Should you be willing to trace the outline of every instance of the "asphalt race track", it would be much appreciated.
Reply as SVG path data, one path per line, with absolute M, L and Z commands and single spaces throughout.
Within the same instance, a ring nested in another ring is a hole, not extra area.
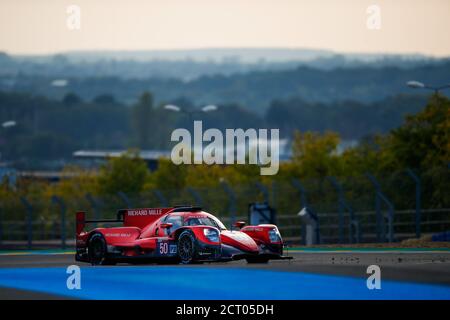
M 0 252 L 0 299 L 181 299 L 356 299 L 441 299 L 450 300 L 450 250 L 408 250 L 404 249 L 381 251 L 367 249 L 361 250 L 296 250 L 289 253 L 295 258 L 290 261 L 272 261 L 267 264 L 250 265 L 243 261 L 197 265 L 142 265 L 92 266 L 74 261 L 72 252 L 49 251 L 16 252 L 6 251 Z M 81 290 L 69 290 L 66 285 L 67 278 L 66 267 L 77 263 L 81 268 Z M 368 266 L 374 264 L 381 267 L 381 290 L 369 290 L 366 285 L 368 275 L 366 271 Z

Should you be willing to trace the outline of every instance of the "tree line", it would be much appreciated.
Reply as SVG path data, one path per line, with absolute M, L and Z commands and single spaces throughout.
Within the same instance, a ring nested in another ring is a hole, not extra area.
M 293 178 L 299 179 L 307 186 L 309 201 L 316 204 L 334 203 L 335 192 L 327 183 L 328 177 L 335 176 L 343 184 L 346 195 L 360 209 L 373 208 L 373 189 L 365 175 L 369 172 L 379 180 L 385 193 L 394 201 L 397 209 L 410 209 L 415 207 L 414 181 L 404 175 L 405 168 L 413 170 L 422 181 L 422 208 L 450 208 L 450 99 L 435 94 L 427 102 L 424 108 L 416 114 L 407 116 L 401 125 L 384 134 L 375 135 L 362 141 L 359 145 L 339 153 L 337 149 L 341 137 L 335 132 L 295 131 L 292 146 L 292 160 L 281 163 L 279 173 L 274 176 L 260 176 L 258 165 L 175 165 L 168 159 L 160 159 L 157 171 L 150 172 L 144 160 L 140 159 L 136 150 L 131 150 L 122 157 L 110 159 L 97 172 L 71 166 L 63 169 L 74 174 L 73 178 L 54 183 L 20 180 L 15 188 L 11 188 L 4 180 L 0 187 L 0 200 L 4 214 L 13 215 L 21 205 L 18 199 L 21 195 L 44 206 L 43 215 L 54 215 L 50 200 L 53 195 L 61 197 L 76 210 L 81 206 L 89 206 L 84 195 L 89 194 L 107 199 L 104 203 L 111 206 L 124 206 L 118 202 L 117 192 L 123 192 L 133 199 L 140 199 L 134 205 L 154 205 L 159 202 L 152 190 L 160 190 L 173 205 L 185 200 L 181 196 L 187 187 L 200 190 L 206 198 L 205 205 L 210 209 L 226 207 L 227 199 L 221 185 L 227 182 L 238 194 L 239 209 L 245 210 L 249 200 L 261 199 L 261 194 L 255 186 L 257 182 L 272 190 L 277 185 L 277 208 L 282 213 L 292 213 L 299 208 L 299 204 L 292 202 L 299 197 L 297 189 L 287 188 Z
M 202 107 L 185 98 L 169 100 L 165 103 L 155 103 L 153 95 L 149 92 L 144 92 L 137 103 L 130 105 L 125 105 L 117 101 L 112 94 L 102 94 L 87 102 L 74 93 L 68 93 L 60 101 L 30 94 L 0 92 L 0 122 L 14 120 L 18 124 L 13 128 L 2 129 L 0 133 L 0 150 L 3 161 L 13 161 L 17 167 L 39 168 L 49 161 L 59 161 L 63 164 L 71 161 L 71 154 L 78 149 L 126 149 L 130 148 L 149 149 L 167 149 L 171 148 L 170 135 L 175 128 L 192 128 L 192 119 L 182 113 L 171 112 L 163 107 L 166 103 L 176 104 L 189 112 Z M 195 119 L 202 120 L 204 128 L 217 128 L 221 130 L 228 128 L 279 128 L 281 137 L 291 139 L 295 130 L 321 132 L 332 131 L 337 132 L 343 140 L 359 140 L 369 138 L 375 134 L 382 134 L 401 124 L 405 115 L 419 112 L 426 100 L 425 96 L 399 95 L 368 104 L 352 101 L 329 103 L 311 103 L 299 98 L 272 101 L 268 110 L 264 115 L 257 114 L 238 104 L 219 104 L 218 110 L 210 113 L 195 113 Z

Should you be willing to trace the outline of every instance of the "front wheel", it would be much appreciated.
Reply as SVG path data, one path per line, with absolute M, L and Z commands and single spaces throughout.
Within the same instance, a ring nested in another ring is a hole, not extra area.
M 178 255 L 181 262 L 181 263 L 186 264 L 192 263 L 195 255 L 195 240 L 194 236 L 191 231 L 187 230 L 181 233 L 178 239 Z

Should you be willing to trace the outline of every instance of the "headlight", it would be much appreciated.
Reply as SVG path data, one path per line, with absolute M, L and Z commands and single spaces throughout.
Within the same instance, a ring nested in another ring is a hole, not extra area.
M 219 242 L 219 234 L 217 230 L 208 228 L 204 228 L 206 229 L 203 229 L 204 234 L 207 239 L 212 242 Z
M 270 242 L 280 242 L 281 240 L 281 236 L 277 228 L 274 228 L 269 231 L 269 238 Z

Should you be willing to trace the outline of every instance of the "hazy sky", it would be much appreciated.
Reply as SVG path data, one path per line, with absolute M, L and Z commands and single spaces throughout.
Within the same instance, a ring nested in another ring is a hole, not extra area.
M 263 47 L 322 48 L 345 52 L 422 53 L 439 56 L 450 55 L 450 0 L 312 0 L 308 1 L 298 0 L 70 0 L 0 0 L 0 50 L 10 53 L 51 53 L 72 50 L 90 50 L 101 49 L 120 50 L 177 49 L 190 48 Z M 81 7 L 81 30 L 70 30 L 67 26 L 68 14 L 65 9 L 72 4 Z M 367 27 L 367 7 L 376 4 L 381 10 L 381 30 L 372 30 Z

